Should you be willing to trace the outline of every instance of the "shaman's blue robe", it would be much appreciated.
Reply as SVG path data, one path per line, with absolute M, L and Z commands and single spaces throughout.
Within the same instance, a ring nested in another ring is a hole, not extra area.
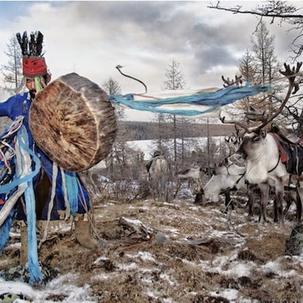
M 48 157 L 35 143 L 29 127 L 29 111 L 31 103 L 30 94 L 27 92 L 10 97 L 6 102 L 0 102 L 0 116 L 6 116 L 13 120 L 14 120 L 19 116 L 23 116 L 23 124 L 27 130 L 29 143 L 29 147 L 40 159 L 42 168 L 47 175 L 51 184 L 52 180 L 52 174 L 53 162 Z M 56 192 L 53 209 L 51 215 L 51 220 L 55 220 L 59 219 L 58 210 L 65 210 L 64 193 L 62 182 L 62 177 L 60 173 L 58 173 L 56 184 Z M 75 176 L 78 178 L 78 208 L 77 213 L 84 214 L 90 207 L 89 195 L 87 191 L 83 184 L 82 184 L 78 175 Z M 50 198 L 46 201 L 41 214 L 37 214 L 37 220 L 43 220 L 47 219 L 48 207 Z M 22 208 L 19 204 L 17 207 L 17 219 L 26 219 Z M 37 185 L 38 178 L 34 178 L 34 185 Z M 72 175 L 75 173 L 64 171 L 68 175 Z

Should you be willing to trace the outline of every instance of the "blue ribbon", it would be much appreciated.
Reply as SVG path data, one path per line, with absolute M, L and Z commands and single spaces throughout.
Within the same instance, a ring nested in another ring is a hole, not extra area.
M 213 111 L 220 107 L 234 102 L 243 98 L 256 95 L 262 92 L 264 93 L 270 91 L 270 86 L 263 86 L 259 85 L 253 86 L 247 85 L 243 87 L 234 87 L 234 86 L 222 89 L 215 92 L 203 92 L 187 96 L 183 96 L 170 98 L 157 99 L 152 101 L 140 100 L 136 101 L 133 94 L 123 95 L 113 95 L 108 99 L 117 104 L 121 104 L 133 109 L 158 113 L 166 113 L 187 116 L 192 116 L 199 115 Z M 176 104 L 184 104 L 208 106 L 212 108 L 198 110 L 184 109 L 185 110 L 175 109 L 164 109 L 160 107 L 164 105 L 173 105 Z
M 4 249 L 6 244 L 9 239 L 9 232 L 11 228 L 12 223 L 15 216 L 15 209 L 12 209 L 9 215 L 6 219 L 5 221 L 0 228 L 0 251 L 2 251 Z
M 37 244 L 36 225 L 35 197 L 33 189 L 33 183 L 31 178 L 27 183 L 27 187 L 24 194 L 25 198 L 26 206 L 27 226 L 28 240 L 28 267 L 30 279 L 29 281 L 31 284 L 38 283 L 42 281 L 43 277 L 39 263 L 38 254 Z M 28 147 L 28 136 L 26 130 L 24 126 L 22 126 L 17 135 L 20 143 L 20 147 L 26 152 L 33 156 L 33 154 Z M 35 171 L 30 174 L 33 178 L 39 171 L 41 166 L 40 161 L 37 157 L 33 157 L 34 161 L 38 159 L 35 163 Z
M 78 212 L 78 198 L 79 190 L 78 186 L 76 173 L 70 172 L 66 173 L 66 171 L 62 176 L 62 178 L 65 178 L 66 189 L 67 193 L 68 200 L 70 204 L 70 206 L 71 214 L 74 215 Z
M 35 169 L 29 174 L 21 178 L 15 177 L 14 180 L 7 184 L 3 185 L 0 186 L 0 193 L 8 193 L 12 190 L 14 189 L 22 183 L 31 181 L 39 172 L 41 167 L 41 162 L 39 158 L 35 155 L 33 151 L 28 148 L 28 146 L 24 145 L 21 141 L 20 144 L 20 148 L 22 148 L 28 152 L 32 158 L 34 163 L 35 163 Z

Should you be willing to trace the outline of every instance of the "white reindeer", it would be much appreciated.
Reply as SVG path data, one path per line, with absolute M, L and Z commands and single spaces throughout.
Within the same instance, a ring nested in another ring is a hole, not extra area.
M 225 201 L 226 211 L 230 205 L 233 209 L 233 204 L 230 198 L 230 191 L 242 189 L 247 190 L 247 186 L 245 182 L 245 167 L 237 165 L 228 158 L 226 158 L 219 166 L 215 168 L 215 172 L 211 178 L 196 197 L 195 202 L 218 202 L 220 194 L 225 194 Z M 248 203 L 249 207 L 249 213 L 251 216 L 252 212 L 251 210 L 252 204 L 252 197 L 250 194 Z
M 261 188 L 263 187 L 265 195 L 268 196 L 268 190 L 265 191 L 266 183 L 275 187 L 276 200 L 278 211 L 278 218 L 283 220 L 282 209 L 282 204 L 284 193 L 284 185 L 289 177 L 289 173 L 301 174 L 301 171 L 297 170 L 293 172 L 287 171 L 285 163 L 281 163 L 279 147 L 280 145 L 275 138 L 274 133 L 268 133 L 263 129 L 281 113 L 287 102 L 292 92 L 295 93 L 299 90 L 299 84 L 295 80 L 303 63 L 297 63 L 296 67 L 292 68 L 288 65 L 284 63 L 285 71 L 279 71 L 287 78 L 289 82 L 288 90 L 285 97 L 280 106 L 271 117 L 267 117 L 261 124 L 256 127 L 248 127 L 238 122 L 237 125 L 243 128 L 246 132 L 239 150 L 244 156 L 246 160 L 246 172 L 245 177 L 250 184 L 257 184 Z M 262 211 L 264 215 L 264 220 L 266 220 L 265 215 L 265 206 L 267 202 L 266 197 L 263 198 L 261 204 Z M 295 167 L 302 168 L 303 169 L 299 161 L 299 157 L 297 157 Z M 298 149 L 294 145 L 293 148 Z
M 153 156 L 153 157 L 146 166 L 148 173 L 151 190 L 154 197 L 154 198 L 159 197 L 160 199 L 164 199 L 166 202 L 168 199 L 168 188 L 169 168 L 169 164 L 167 160 L 160 152 L 156 151 Z
M 189 168 L 182 171 L 178 172 L 177 177 L 177 182 L 176 191 L 174 195 L 175 198 L 180 188 L 182 181 L 186 181 L 188 182 L 188 186 L 193 193 L 196 194 L 200 191 L 202 180 L 203 171 L 202 167 L 201 167 L 197 165 L 194 166 Z
M 245 177 L 249 183 L 263 186 L 265 195 L 263 200 L 261 198 L 261 210 L 263 213 L 264 219 L 266 222 L 265 209 L 267 202 L 268 193 L 266 187 L 267 182 L 271 187 L 275 189 L 275 201 L 278 212 L 276 213 L 278 222 L 281 218 L 283 222 L 282 204 L 285 198 L 288 204 L 286 208 L 288 210 L 291 201 L 296 201 L 297 209 L 297 220 L 301 221 L 301 190 L 294 191 L 293 189 L 285 192 L 284 187 L 288 185 L 290 176 L 285 164 L 281 160 L 278 146 L 273 134 L 264 132 L 258 133 L 254 132 L 245 135 L 243 142 L 239 150 L 246 158 L 246 172 Z M 283 211 L 285 215 L 287 210 Z
M 247 184 L 246 175 L 246 169 L 245 162 L 242 162 L 243 166 L 240 166 L 231 161 L 230 158 L 226 158 L 224 162 L 219 165 L 215 170 L 215 173 L 201 191 L 200 195 L 203 201 L 219 202 L 219 194 L 225 194 L 225 205 L 227 210 L 229 206 L 233 207 L 230 197 L 230 190 L 243 190 L 247 191 L 248 197 L 248 214 L 250 218 L 253 214 L 253 204 L 256 199 L 257 194 L 260 199 L 260 205 L 259 221 L 266 221 L 265 208 L 269 198 L 269 192 L 270 186 L 275 189 L 276 184 L 272 182 L 269 184 L 265 182 L 257 185 Z M 286 192 L 286 199 L 288 203 L 285 213 L 294 199 L 293 192 Z M 274 202 L 275 219 L 277 215 L 276 206 Z

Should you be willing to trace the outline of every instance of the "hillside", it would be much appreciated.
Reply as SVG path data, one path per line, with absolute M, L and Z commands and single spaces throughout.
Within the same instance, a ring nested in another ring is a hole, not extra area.
M 159 124 L 155 122 L 149 122 L 127 121 L 119 121 L 118 124 L 119 129 L 126 130 L 126 141 L 137 140 L 149 140 L 158 138 L 160 133 L 162 139 L 168 139 L 173 137 L 173 123 L 161 123 L 160 127 Z M 177 134 L 181 137 L 183 132 L 183 138 L 192 137 L 207 137 L 209 132 L 209 137 L 218 136 L 227 136 L 234 132 L 234 128 L 233 125 L 215 124 L 197 124 L 185 123 L 187 124 L 177 124 Z

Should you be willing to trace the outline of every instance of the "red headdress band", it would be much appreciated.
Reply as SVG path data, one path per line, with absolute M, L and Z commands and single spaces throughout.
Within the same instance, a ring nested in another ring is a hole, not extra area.
M 47 66 L 44 57 L 23 57 L 22 64 L 23 62 L 23 75 L 26 77 L 32 78 L 36 76 L 42 76 L 46 74 L 47 74 Z

